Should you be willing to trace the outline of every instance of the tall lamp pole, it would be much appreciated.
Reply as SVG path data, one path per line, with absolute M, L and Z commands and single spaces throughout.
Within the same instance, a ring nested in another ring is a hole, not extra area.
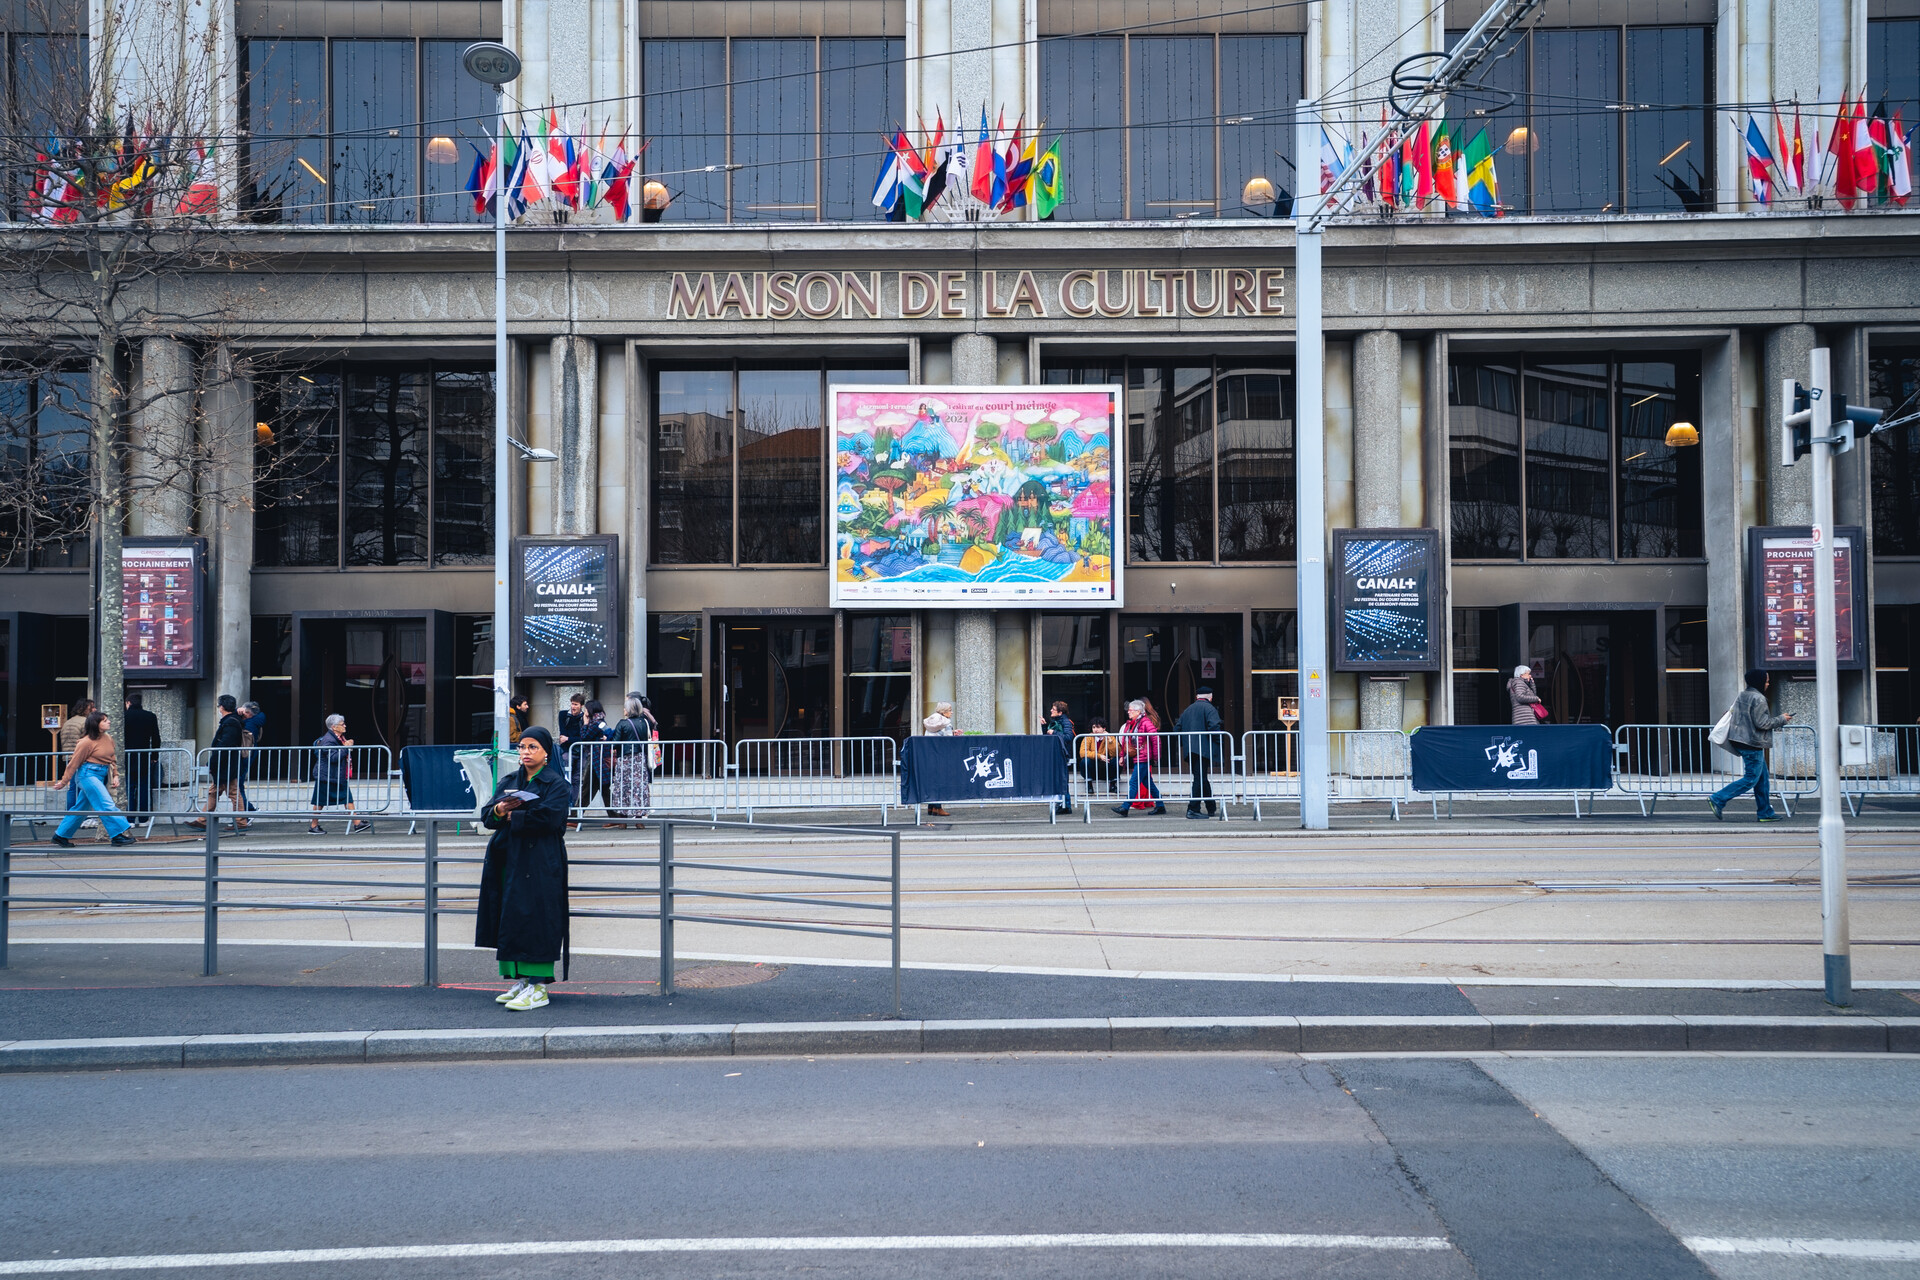
M 509 360 L 506 320 L 506 260 L 507 190 L 505 85 L 519 77 L 522 62 L 512 50 L 497 42 L 477 42 L 463 51 L 463 65 L 468 75 L 495 88 L 497 132 L 495 146 L 494 212 L 495 216 L 495 319 L 494 562 L 495 578 L 492 627 L 493 647 L 493 739 L 496 749 L 510 749 L 508 704 L 511 688 L 508 573 L 511 550 L 511 457 L 514 451 L 509 428 L 508 370 Z

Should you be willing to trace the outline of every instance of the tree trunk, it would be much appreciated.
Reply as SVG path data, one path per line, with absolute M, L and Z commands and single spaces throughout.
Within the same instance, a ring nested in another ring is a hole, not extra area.
M 92 360 L 90 393 L 92 425 L 97 558 L 95 599 L 97 671 L 95 701 L 110 718 L 110 730 L 117 743 L 124 745 L 124 613 L 123 582 L 124 488 L 120 479 L 121 456 L 118 446 L 118 390 L 116 372 L 117 341 L 103 328 Z

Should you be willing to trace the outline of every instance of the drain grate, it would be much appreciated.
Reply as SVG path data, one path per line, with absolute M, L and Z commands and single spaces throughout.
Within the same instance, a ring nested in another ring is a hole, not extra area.
M 745 986 L 772 980 L 784 972 L 784 967 L 754 964 L 710 964 L 680 969 L 675 972 L 674 983 L 677 987 L 692 989 L 712 989 Z

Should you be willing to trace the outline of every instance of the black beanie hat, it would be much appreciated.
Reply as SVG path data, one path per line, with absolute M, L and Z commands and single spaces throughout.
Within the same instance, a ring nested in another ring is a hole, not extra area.
M 1765 692 L 1768 682 L 1768 674 L 1764 669 L 1749 669 L 1745 674 L 1745 684 L 1756 691 Z

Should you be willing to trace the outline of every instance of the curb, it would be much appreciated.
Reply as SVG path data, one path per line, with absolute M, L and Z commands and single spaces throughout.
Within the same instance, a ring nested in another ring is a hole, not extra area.
M 1550 1016 L 1146 1018 L 910 1021 L 583 1027 L 517 1030 L 498 1028 L 0 1041 L 0 1073 L 140 1068 L 593 1058 L 941 1053 L 1246 1051 L 1305 1053 L 1462 1053 L 1515 1051 L 1920 1053 L 1920 1017 L 1833 1016 L 1789 1018 L 1725 1015 L 1656 1015 L 1648 1016 Z

